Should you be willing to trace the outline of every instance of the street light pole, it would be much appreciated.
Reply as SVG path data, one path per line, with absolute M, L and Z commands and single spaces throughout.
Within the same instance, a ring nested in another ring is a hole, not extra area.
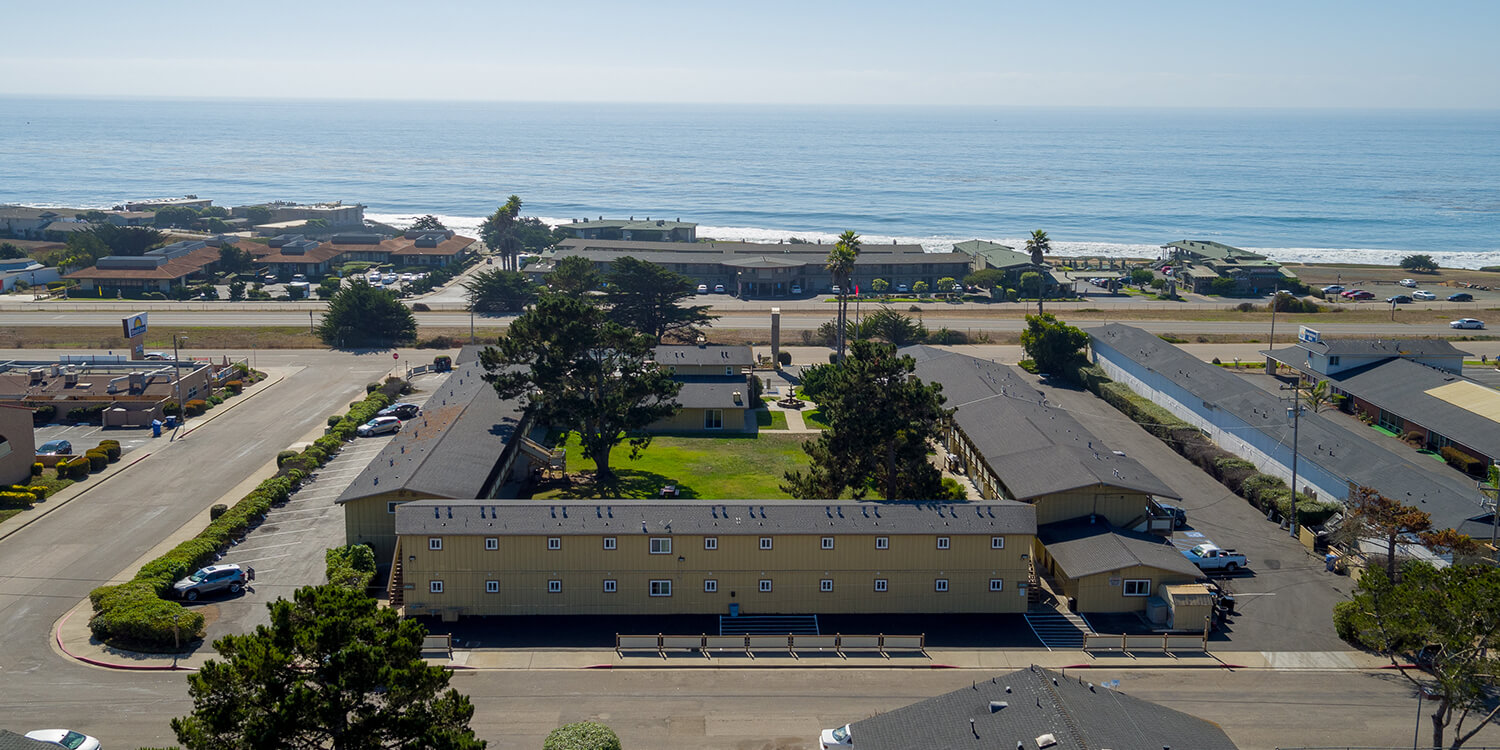
M 177 405 L 179 410 L 178 423 L 180 425 L 184 423 L 186 418 L 186 410 L 181 397 L 181 373 L 179 355 L 179 335 L 173 333 L 173 340 L 174 386 Z M 188 338 L 182 335 L 181 339 L 184 343 Z
M 1288 409 L 1288 416 L 1293 420 L 1293 453 L 1291 467 L 1291 487 L 1289 529 L 1289 534 L 1294 538 L 1298 537 L 1297 511 L 1296 507 L 1297 495 L 1298 442 L 1300 419 L 1300 414 L 1303 408 L 1301 402 L 1301 395 L 1299 387 L 1294 385 L 1291 389 L 1292 393 L 1292 405 Z
M 1414 728 L 1413 750 L 1417 750 L 1418 746 L 1422 714 L 1421 710 L 1422 705 L 1422 701 L 1426 694 L 1425 689 L 1419 687 L 1418 692 L 1418 701 L 1416 721 Z
M 1276 316 L 1279 298 L 1279 282 L 1273 282 L 1273 294 L 1271 300 L 1271 316 L 1270 339 L 1270 345 L 1274 348 L 1275 342 L 1275 338 Z

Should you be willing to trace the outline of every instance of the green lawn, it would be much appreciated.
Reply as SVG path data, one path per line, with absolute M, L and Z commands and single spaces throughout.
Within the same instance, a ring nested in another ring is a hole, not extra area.
M 656 436 L 637 461 L 628 460 L 630 446 L 622 444 L 611 453 L 611 461 L 620 485 L 608 495 L 622 498 L 656 498 L 662 486 L 675 483 L 682 498 L 719 500 L 738 499 L 785 499 L 789 497 L 778 487 L 784 472 L 806 468 L 807 458 L 801 447 L 804 437 L 800 435 L 754 435 L 701 437 L 693 436 Z M 576 436 L 570 434 L 566 444 L 567 464 L 572 481 L 566 486 L 550 486 L 532 496 L 537 499 L 599 497 L 591 478 L 596 464 L 583 458 Z
M 0 509 L 0 523 L 2 523 L 9 518 L 22 512 L 22 509 Z
M 762 409 L 755 412 L 758 427 L 762 430 L 788 430 L 787 418 L 784 412 Z
M 803 418 L 806 425 L 813 428 L 824 430 L 829 429 L 829 425 L 823 418 L 821 410 L 816 409 L 803 412 Z

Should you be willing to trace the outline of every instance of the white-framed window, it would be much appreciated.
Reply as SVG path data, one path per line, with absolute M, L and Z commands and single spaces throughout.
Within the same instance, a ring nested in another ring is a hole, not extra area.
M 667 597 L 671 596 L 672 584 L 671 580 L 651 580 L 649 583 L 649 592 L 651 597 Z
M 827 536 L 821 538 L 821 549 L 826 550 L 834 550 L 834 537 Z
M 731 376 L 735 374 L 732 366 L 725 366 L 725 376 Z
M 885 550 L 889 548 L 889 537 L 880 536 L 875 538 L 875 548 L 878 550 Z
M 996 536 L 991 538 L 991 549 L 1004 549 L 1005 545 L 1005 538 L 1002 536 Z
M 442 538 L 438 537 L 431 537 L 429 540 L 429 550 L 438 551 L 442 550 L 443 547 Z
M 772 591 L 772 579 L 761 579 L 759 582 L 759 591 L 763 593 L 768 593 Z
M 771 550 L 773 547 L 773 537 L 761 537 L 759 540 L 759 549 L 764 550 Z
M 718 541 L 716 537 L 705 537 L 704 542 L 704 550 L 716 550 L 718 547 Z
M 820 592 L 833 592 L 833 579 L 822 579 L 820 582 Z
M 498 550 L 499 545 L 498 542 L 498 538 L 494 537 L 486 537 L 484 543 L 485 550 L 491 551 Z
M 935 592 L 947 592 L 949 589 L 949 579 L 935 579 Z
M 562 590 L 562 581 L 554 579 L 548 581 L 548 593 L 560 593 Z
M 888 591 L 888 579 L 878 578 L 874 580 L 874 592 L 884 592 Z
M 1003 591 L 1003 579 L 989 579 L 989 590 L 992 592 L 998 592 Z
M 1150 595 L 1151 583 L 1150 579 L 1128 579 L 1123 581 L 1123 595 L 1131 597 L 1144 597 Z
M 485 587 L 486 593 L 499 593 L 500 589 L 500 582 L 497 580 L 487 580 L 485 583 Z
M 704 429 L 721 429 L 723 426 L 723 410 L 717 409 L 706 409 L 704 412 Z
M 441 580 L 431 580 L 429 583 L 429 589 L 430 593 L 439 594 L 443 593 L 444 589 L 444 582 Z
M 937 549 L 942 550 L 950 549 L 951 543 L 950 537 L 942 536 L 937 537 L 936 544 Z
M 560 537 L 549 537 L 547 541 L 547 546 L 548 550 L 560 550 L 561 546 L 561 541 Z
M 655 537 L 649 539 L 649 550 L 650 554 L 670 554 L 672 550 L 672 542 L 671 538 L 665 538 Z
M 717 589 L 717 579 L 704 579 L 703 589 L 705 593 L 716 593 Z
M 603 549 L 608 550 L 615 550 L 617 547 L 617 541 L 616 537 L 603 537 Z
M 603 582 L 603 593 L 617 593 L 617 580 L 613 579 L 605 579 Z

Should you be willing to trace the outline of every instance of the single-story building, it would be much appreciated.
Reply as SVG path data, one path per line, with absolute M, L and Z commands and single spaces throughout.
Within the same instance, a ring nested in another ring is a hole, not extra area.
M 347 544 L 369 544 L 375 551 L 378 564 L 392 563 L 395 546 L 395 508 L 403 503 L 428 498 L 472 500 L 497 497 L 507 483 L 530 464 L 518 458 L 528 450 L 541 450 L 525 436 L 533 424 L 517 399 L 501 399 L 490 384 L 483 380 L 477 354 L 480 347 L 466 347 L 460 354 L 449 377 L 435 388 L 419 416 L 408 421 L 335 501 L 344 510 Z
M 662 219 L 653 220 L 648 218 L 638 221 L 632 217 L 627 220 L 607 220 L 601 217 L 596 220 L 584 220 L 574 219 L 570 222 L 561 224 L 558 228 L 573 238 L 591 240 L 614 240 L 664 242 L 696 242 L 696 224 L 677 220 L 670 221 Z
M 746 415 L 751 406 L 751 375 L 729 376 L 690 376 L 674 377 L 683 386 L 675 398 L 680 407 L 673 415 L 654 422 L 645 429 L 649 432 L 677 433 L 682 432 L 744 432 L 748 422 Z
M 669 614 L 1020 613 L 1027 608 L 1028 555 L 1035 530 L 1035 508 L 1008 501 L 946 504 L 902 502 L 785 501 L 668 502 L 608 499 L 584 501 L 498 500 L 424 500 L 395 506 L 396 559 L 391 581 L 393 605 L 400 601 L 407 615 L 609 615 Z
M 1094 680 L 1034 667 L 978 681 L 966 688 L 845 724 L 852 746 L 861 750 L 903 750 L 949 748 L 1044 748 L 1048 750 L 1095 750 L 1102 747 L 1129 750 L 1235 750 L 1236 746 L 1218 725 L 1097 684 Z M 823 724 L 836 725 L 845 720 L 834 717 Z
M 1139 328 L 1117 324 L 1088 329 L 1092 360 L 1111 378 L 1191 424 L 1224 449 L 1255 464 L 1260 471 L 1290 480 L 1294 426 L 1284 401 L 1240 376 L 1205 362 Z M 1413 462 L 1422 459 L 1407 450 L 1396 451 L 1356 437 L 1309 409 L 1301 413 L 1298 422 L 1298 491 L 1331 500 L 1345 501 L 1355 486 L 1369 486 L 1394 499 L 1429 512 L 1435 524 L 1475 536 L 1489 533 L 1489 527 L 1479 521 L 1489 517 L 1480 510 L 1472 484 L 1456 474 L 1421 471 Z
M 53 209 L 11 205 L 0 205 L 0 234 L 20 238 L 42 238 L 43 229 L 54 221 L 66 217 L 58 211 Z
M 211 240 L 182 241 L 149 251 L 139 256 L 107 256 L 99 259 L 94 266 L 64 274 L 63 279 L 77 281 L 82 292 L 108 296 L 120 293 L 131 294 L 147 291 L 168 292 L 172 287 L 203 279 L 219 260 L 219 237 Z
M 1039 526 L 1034 553 L 1039 570 L 1044 568 L 1055 578 L 1073 610 L 1092 613 L 1145 612 L 1149 597 L 1160 595 L 1162 586 L 1194 583 L 1204 576 L 1172 543 L 1159 537 L 1114 527 L 1103 519 L 1079 518 Z M 1189 629 L 1201 630 L 1202 623 L 1195 623 Z
M 23 281 L 32 286 L 43 285 L 49 282 L 59 280 L 60 276 L 59 271 L 56 267 L 45 266 L 28 258 L 0 260 L 0 291 L 8 292 L 14 289 L 17 281 Z
M 674 375 L 689 376 L 740 376 L 755 365 L 755 357 L 751 346 L 701 345 L 660 345 L 655 348 L 653 355 L 656 362 L 670 370 Z
M 75 409 L 104 411 L 100 418 L 105 426 L 142 426 L 164 416 L 163 407 L 180 396 L 183 402 L 206 398 L 235 372 L 230 366 L 200 361 L 130 361 L 122 357 L 92 356 L 76 361 L 30 361 L 16 360 L 0 363 L 0 402 L 23 406 L 36 410 L 52 409 L 57 420 Z
M 1463 359 L 1474 355 L 1456 347 L 1445 338 L 1361 339 L 1344 338 L 1324 339 L 1317 330 L 1302 326 L 1294 346 L 1259 352 L 1267 358 L 1268 369 L 1280 364 L 1299 372 L 1304 379 L 1315 381 L 1395 359 L 1401 359 L 1453 374 L 1462 374 Z

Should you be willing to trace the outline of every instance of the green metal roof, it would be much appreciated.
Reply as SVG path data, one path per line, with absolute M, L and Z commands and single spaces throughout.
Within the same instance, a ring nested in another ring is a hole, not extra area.
M 1018 252 L 1011 247 L 996 243 L 977 239 L 954 244 L 955 251 L 962 252 L 972 256 L 982 257 L 991 268 L 1004 269 L 1032 265 L 1031 257 L 1028 253 Z

